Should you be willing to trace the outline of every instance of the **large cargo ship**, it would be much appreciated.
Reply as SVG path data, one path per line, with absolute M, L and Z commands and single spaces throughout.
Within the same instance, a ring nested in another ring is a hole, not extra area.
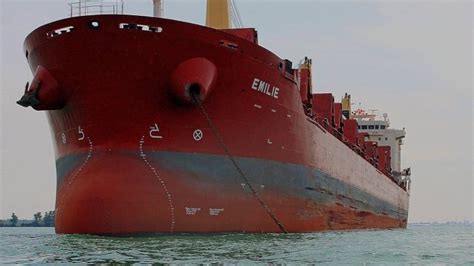
M 400 167 L 400 148 L 406 131 L 389 128 L 388 118 L 378 120 L 375 115 L 351 111 L 350 96 L 346 94 L 339 103 L 331 93 L 313 93 L 311 73 L 311 59 L 305 57 L 295 68 L 289 60 L 282 59 L 258 44 L 257 31 L 252 28 L 231 28 L 230 2 L 225 0 L 207 0 L 207 26 L 203 26 L 162 18 L 162 2 L 155 0 L 155 17 L 122 15 L 120 4 L 112 4 L 114 14 L 92 15 L 86 0 L 71 4 L 71 17 L 39 27 L 26 37 L 24 51 L 34 77 L 18 104 L 46 111 L 55 145 L 57 177 L 56 218 L 56 233 L 105 234 L 248 232 L 308 232 L 324 230 L 379 228 L 404 228 L 407 224 L 409 197 L 410 170 Z M 100 6 L 100 12 L 105 13 L 105 6 Z

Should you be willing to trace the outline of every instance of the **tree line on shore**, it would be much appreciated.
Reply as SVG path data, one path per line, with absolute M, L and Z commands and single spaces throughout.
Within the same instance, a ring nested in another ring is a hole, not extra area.
M 13 212 L 9 220 L 0 220 L 0 227 L 54 227 L 54 222 L 55 212 L 53 211 L 47 211 L 49 212 L 44 212 L 44 215 L 40 212 L 33 214 L 33 219 L 31 220 L 19 220 L 17 215 Z

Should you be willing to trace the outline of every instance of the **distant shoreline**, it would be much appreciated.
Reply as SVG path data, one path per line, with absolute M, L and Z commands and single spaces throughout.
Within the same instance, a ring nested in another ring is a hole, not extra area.
M 0 228 L 34 228 L 32 227 L 37 228 L 53 228 L 56 226 L 4 226 L 0 225 Z

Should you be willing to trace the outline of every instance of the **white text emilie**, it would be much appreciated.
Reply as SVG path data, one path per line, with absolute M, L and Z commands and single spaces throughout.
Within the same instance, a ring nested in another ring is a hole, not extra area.
M 278 99 L 279 88 L 274 86 L 272 86 L 268 83 L 261 80 L 257 78 L 254 78 L 251 88 L 257 91 L 272 97 L 276 99 Z

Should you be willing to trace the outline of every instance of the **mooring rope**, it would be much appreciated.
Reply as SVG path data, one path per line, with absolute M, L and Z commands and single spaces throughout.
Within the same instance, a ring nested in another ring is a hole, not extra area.
M 222 136 L 217 128 L 212 121 L 209 115 L 203 105 L 198 95 L 192 93 L 193 100 L 196 102 L 207 121 L 218 141 L 221 146 L 233 165 L 236 169 L 255 197 L 261 205 L 270 216 L 280 229 L 284 233 L 288 233 L 284 226 L 278 219 L 272 211 L 259 195 L 259 194 L 253 187 L 246 176 L 233 157 L 224 141 Z

